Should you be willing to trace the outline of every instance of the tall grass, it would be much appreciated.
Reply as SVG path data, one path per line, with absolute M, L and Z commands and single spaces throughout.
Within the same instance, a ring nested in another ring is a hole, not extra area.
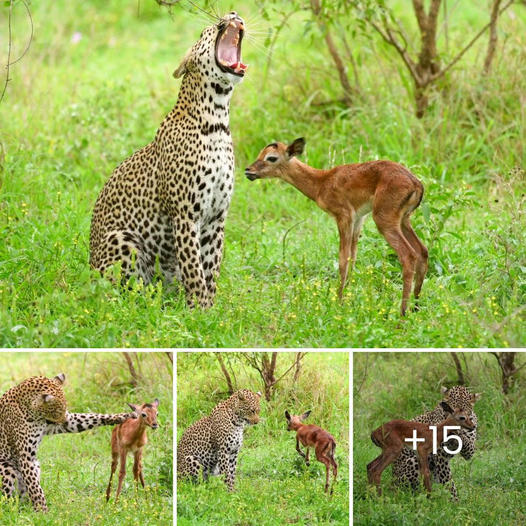
M 521 95 L 525 90 L 524 12 L 514 7 L 515 18 L 503 17 L 501 27 L 509 36 L 490 78 L 478 78 L 479 55 L 473 50 L 433 96 L 429 112 L 422 121 L 415 118 L 399 64 L 381 44 L 357 35 L 354 40 L 363 89 L 352 108 L 317 104 L 338 97 L 338 84 L 323 47 L 304 34 L 304 14 L 298 13 L 275 46 L 266 84 L 262 85 L 267 59 L 260 33 L 244 42 L 244 62 L 251 64 L 244 82 L 236 88 L 231 105 L 231 125 L 236 155 L 236 186 L 226 227 L 226 246 L 215 308 L 207 312 L 187 310 L 179 287 L 121 294 L 88 269 L 89 223 L 94 202 L 108 175 L 121 160 L 152 139 L 159 123 L 175 102 L 178 85 L 170 76 L 190 44 L 198 38 L 203 21 L 176 7 L 171 17 L 152 2 L 124 6 L 119 2 L 74 4 L 55 1 L 51 6 L 31 5 L 36 35 L 29 54 L 13 68 L 8 94 L 0 106 L 0 139 L 4 152 L 0 212 L 0 339 L 2 346 L 362 346 L 524 346 L 523 318 L 525 241 L 524 106 Z M 424 202 L 414 215 L 415 228 L 430 250 L 430 271 L 423 288 L 422 310 L 400 326 L 397 313 L 401 294 L 401 273 L 398 261 L 370 221 L 366 223 L 359 246 L 357 267 L 352 274 L 343 306 L 336 301 L 338 240 L 334 221 L 293 188 L 276 181 L 247 181 L 241 173 L 264 145 L 273 140 L 289 141 L 300 135 L 307 138 L 306 162 L 318 167 L 383 157 L 403 162 L 420 177 L 426 188 Z M 246 1 L 235 7 L 261 32 L 270 24 L 257 15 L 256 4 Z M 460 39 L 469 21 L 459 16 L 455 37 Z M 77 44 L 71 41 L 75 31 L 83 36 Z M 17 26 L 14 34 L 20 39 L 24 28 Z M 483 18 L 477 9 L 468 16 Z
M 177 482 L 177 518 L 178 524 L 324 524 L 347 524 L 349 520 L 349 442 L 348 353 L 309 353 L 303 358 L 300 379 L 294 383 L 290 374 L 277 384 L 271 400 L 261 399 L 261 421 L 255 426 L 245 429 L 243 445 L 239 453 L 236 480 L 236 493 L 229 494 L 221 477 L 213 477 L 208 482 L 196 485 L 183 480 Z M 178 439 L 189 425 L 209 413 L 218 402 L 228 397 L 226 386 L 215 357 L 209 353 L 179 353 L 177 357 L 177 433 Z M 335 457 L 338 467 L 338 476 L 333 496 L 330 500 L 323 492 L 325 480 L 325 467 L 311 456 L 311 464 L 308 468 L 295 449 L 295 434 L 287 431 L 284 413 L 287 408 L 293 415 L 312 409 L 308 421 L 323 427 L 331 432 L 337 443 Z M 236 382 L 235 389 L 248 388 L 254 391 L 263 391 L 256 373 L 236 357 L 236 353 L 222 353 Z M 295 359 L 293 353 L 279 353 L 276 379 L 285 372 Z
M 379 451 L 370 440 L 370 432 L 384 422 L 397 418 L 409 419 L 435 408 L 441 397 L 440 387 L 456 385 L 456 372 L 449 353 L 362 353 L 356 352 L 353 361 L 354 386 L 353 403 L 353 480 L 354 524 L 360 525 L 387 524 L 478 524 L 485 525 L 502 524 L 519 525 L 525 521 L 526 507 L 522 496 L 526 488 L 526 478 L 522 463 L 525 456 L 524 438 L 526 431 L 526 419 L 524 397 L 524 375 L 518 374 L 508 397 L 499 388 L 500 377 L 495 358 L 487 353 L 467 353 L 461 358 L 470 390 L 483 395 L 474 408 L 478 419 L 476 451 L 470 462 L 458 456 L 452 459 L 450 464 L 460 501 L 453 504 L 448 488 L 434 482 L 431 499 L 426 499 L 423 486 L 414 495 L 410 490 L 397 489 L 392 482 L 390 467 L 382 475 L 383 496 L 379 498 L 367 484 L 366 465 L 378 455 Z M 524 362 L 524 356 L 519 355 L 518 367 Z
M 143 463 L 146 489 L 135 489 L 131 461 L 128 459 L 128 472 L 117 505 L 112 499 L 106 505 L 105 492 L 109 477 L 111 461 L 110 437 L 112 427 L 103 427 L 77 434 L 58 435 L 44 438 L 39 448 L 38 457 L 41 467 L 41 484 L 50 510 L 47 514 L 35 513 L 27 500 L 0 498 L 0 524 L 31 524 L 35 525 L 70 524 L 98 524 L 102 525 L 127 524 L 171 524 L 173 513 L 172 478 L 172 442 L 173 432 L 172 375 L 166 357 L 158 353 L 140 354 L 134 362 L 140 376 L 137 388 L 130 387 L 130 375 L 124 360 L 118 353 L 4 353 L 0 354 L 0 393 L 31 376 L 38 375 L 52 377 L 64 371 L 66 377 L 65 392 L 69 412 L 94 412 L 107 413 L 128 411 L 127 402 L 136 403 L 150 402 L 159 397 L 159 430 L 148 433 L 149 443 L 145 449 Z

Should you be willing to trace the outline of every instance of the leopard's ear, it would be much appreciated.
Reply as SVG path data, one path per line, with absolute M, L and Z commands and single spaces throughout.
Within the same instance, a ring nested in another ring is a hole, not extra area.
M 61 385 L 63 385 L 65 381 L 65 374 L 63 373 L 61 373 L 54 377 L 54 379 Z
M 246 400 L 246 398 L 243 392 L 242 391 L 238 391 L 237 394 L 237 398 L 242 401 Z
M 471 398 L 472 404 L 474 404 L 481 398 L 482 394 L 480 393 L 474 393 L 476 394 L 472 394 Z
M 190 48 L 185 55 L 182 61 L 178 67 L 174 72 L 173 74 L 174 78 L 179 78 L 185 74 L 188 70 L 188 63 L 192 50 L 192 48 Z
M 447 387 L 443 386 L 442 385 L 441 391 L 443 395 L 446 395 L 448 393 L 449 389 Z
M 43 394 L 42 396 L 43 400 L 45 403 L 49 402 L 55 398 L 53 395 L 49 394 Z
M 260 399 L 262 395 L 261 392 L 259 392 L 259 391 L 255 393 Z

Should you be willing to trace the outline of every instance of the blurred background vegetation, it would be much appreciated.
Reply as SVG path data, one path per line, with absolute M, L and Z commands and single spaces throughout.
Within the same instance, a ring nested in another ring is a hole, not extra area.
M 516 371 L 507 388 L 507 393 L 503 392 L 502 372 L 496 357 L 492 353 L 468 352 L 456 353 L 456 361 L 450 352 L 433 353 L 409 352 L 371 353 L 355 352 L 353 356 L 353 445 L 354 523 L 362 525 L 478 524 L 485 525 L 505 524 L 516 525 L 523 524 L 526 517 L 526 507 L 523 497 L 526 490 L 525 447 L 526 426 L 525 353 L 516 353 L 514 360 Z M 434 482 L 431 499 L 427 499 L 423 487 L 415 494 L 407 490 L 397 489 L 391 482 L 391 467 L 381 475 L 384 494 L 381 498 L 367 488 L 366 465 L 381 452 L 370 440 L 370 433 L 381 424 L 396 418 L 409 419 L 435 408 L 442 398 L 441 387 L 459 385 L 457 360 L 460 365 L 465 385 L 474 393 L 481 393 L 481 398 L 474 407 L 478 420 L 476 452 L 469 462 L 459 456 L 452 459 L 450 464 L 460 501 L 453 505 L 448 488 Z
M 526 283 L 525 161 L 526 7 L 522 1 L 434 1 L 420 2 L 388 1 L 300 0 L 161 2 L 150 0 L 30 3 L 18 0 L 0 6 L 1 63 L 7 63 L 8 17 L 11 11 L 11 60 L 21 57 L 31 36 L 28 5 L 34 29 L 28 52 L 10 68 L 8 88 L 0 105 L 0 267 L 0 344 L 7 346 L 273 346 L 510 347 L 526 345 L 523 332 Z M 226 245 L 216 304 L 212 312 L 187 311 L 181 294 L 155 288 L 147 294 L 120 295 L 105 280 L 96 280 L 88 267 L 89 224 L 95 198 L 117 163 L 151 140 L 159 124 L 175 102 L 179 83 L 170 76 L 203 28 L 233 8 L 247 20 L 242 60 L 250 65 L 245 80 L 234 92 L 231 107 L 231 126 L 236 156 L 236 186 L 226 227 Z M 422 310 L 400 327 L 397 310 L 401 285 L 399 261 L 369 220 L 364 227 L 355 271 L 351 277 L 343 307 L 336 301 L 338 236 L 332 220 L 291 186 L 273 181 L 248 182 L 241 173 L 265 144 L 275 140 L 289 141 L 302 135 L 308 139 L 304 160 L 318 168 L 385 157 L 405 164 L 425 183 L 425 198 L 414 216 L 415 229 L 430 250 L 430 270 L 423 289 Z
M 286 524 L 349 524 L 349 356 L 348 352 L 332 353 L 250 352 L 191 353 L 181 352 L 177 354 L 177 440 L 189 425 L 210 413 L 215 406 L 230 395 L 231 390 L 246 389 L 262 392 L 260 423 L 245 429 L 244 440 L 238 459 L 235 494 L 228 494 L 222 477 L 212 477 L 208 482 L 196 485 L 186 481 L 178 481 L 177 500 L 177 524 L 259 524 L 263 525 Z M 336 443 L 335 458 L 338 465 L 338 475 L 333 497 L 329 499 L 323 491 L 325 480 L 325 466 L 312 459 L 309 468 L 295 450 L 295 432 L 288 432 L 284 413 L 286 409 L 292 414 L 301 414 L 309 409 L 313 411 L 304 423 L 312 423 L 324 428 L 334 436 Z M 259 369 L 268 373 L 264 381 Z
M 129 458 L 122 492 L 116 505 L 113 500 L 106 504 L 105 493 L 109 478 L 111 462 L 110 438 L 113 426 L 105 426 L 81 433 L 44 437 L 38 452 L 41 469 L 41 483 L 48 503 L 49 514 L 35 514 L 29 502 L 20 503 L 15 499 L 0 499 L 0 523 L 47 525 L 58 524 L 90 524 L 112 525 L 117 524 L 152 525 L 171 524 L 173 513 L 173 406 L 172 399 L 173 365 L 165 353 L 129 353 L 133 375 L 123 353 L 29 352 L 8 353 L 3 351 L 0 355 L 0 390 L 2 394 L 28 377 L 41 375 L 51 378 L 62 372 L 67 376 L 64 388 L 69 412 L 121 413 L 129 410 L 127 403 L 144 403 L 159 398 L 159 429 L 155 432 L 148 430 L 148 443 L 144 450 L 143 469 L 146 487 L 135 490 L 132 470 L 133 460 Z

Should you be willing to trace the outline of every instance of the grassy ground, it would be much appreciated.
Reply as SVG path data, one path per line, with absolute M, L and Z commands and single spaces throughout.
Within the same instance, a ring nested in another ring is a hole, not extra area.
M 187 481 L 178 481 L 177 498 L 177 521 L 179 525 L 199 525 L 203 524 L 226 525 L 325 524 L 349 524 L 349 444 L 348 353 L 319 354 L 310 352 L 304 359 L 300 379 L 294 389 L 289 375 L 279 383 L 271 400 L 267 402 L 262 399 L 260 423 L 245 430 L 243 447 L 239 453 L 235 493 L 228 493 L 221 477 L 213 477 L 206 483 L 195 485 Z M 218 402 L 227 397 L 226 388 L 215 358 L 209 354 L 179 353 L 177 376 L 177 438 L 190 424 L 209 413 Z M 325 466 L 313 460 L 308 468 L 296 452 L 294 432 L 287 432 L 284 412 L 287 408 L 294 415 L 312 408 L 308 421 L 329 429 L 337 443 L 335 457 L 338 467 L 338 477 L 331 500 L 324 494 Z M 248 388 L 254 391 L 262 390 L 260 382 L 253 373 L 236 363 L 232 364 L 238 388 Z M 279 353 L 277 378 L 290 365 L 291 355 Z
M 433 99 L 428 115 L 420 121 L 414 117 L 405 76 L 400 79 L 398 63 L 381 44 L 355 35 L 353 49 L 359 64 L 363 93 L 351 109 L 315 104 L 340 96 L 335 73 L 322 45 L 315 45 L 304 32 L 303 14 L 293 16 L 283 38 L 278 40 L 269 69 L 263 41 L 269 26 L 249 0 L 235 5 L 255 34 L 244 41 L 244 62 L 251 64 L 247 77 L 234 93 L 230 110 L 236 154 L 236 185 L 226 229 L 226 247 L 215 307 L 208 312 L 186 310 L 180 291 L 154 288 L 145 293 L 122 294 L 89 271 L 88 260 L 89 226 L 93 204 L 106 179 L 120 161 L 151 140 L 160 122 L 175 102 L 179 84 L 170 75 L 206 23 L 176 7 L 172 18 L 153 2 L 114 2 L 31 4 L 36 34 L 29 53 L 12 68 L 8 94 L 0 106 L 0 162 L 3 166 L 0 211 L 0 346 L 197 346 L 419 346 L 525 346 L 522 324 L 524 319 L 526 223 L 524 219 L 524 130 L 525 54 L 524 9 L 513 7 L 514 16 L 502 18 L 505 58 L 497 58 L 492 77 L 479 78 L 484 42 L 472 49 Z M 359 246 L 358 261 L 342 306 L 336 301 L 338 240 L 334 221 L 293 188 L 276 181 L 247 181 L 242 170 L 266 143 L 277 139 L 287 141 L 299 136 L 307 137 L 306 161 L 317 167 L 386 157 L 407 164 L 426 185 L 425 201 L 414 215 L 415 228 L 430 250 L 430 270 L 424 285 L 421 311 L 399 326 L 398 313 L 401 294 L 401 271 L 395 255 L 368 220 Z M 486 22 L 484 10 L 472 8 L 451 27 L 450 46 L 459 46 L 472 26 Z M 14 56 L 23 49 L 28 27 L 19 5 L 14 22 Z M 227 12 L 233 7 L 222 1 L 217 9 Z
M 526 472 L 524 468 L 526 424 L 524 378 L 518 377 L 515 385 L 507 397 L 497 387 L 500 380 L 494 358 L 486 353 L 473 353 L 467 357 L 469 366 L 467 379 L 472 392 L 482 392 L 482 398 L 475 406 L 478 422 L 476 453 L 469 462 L 457 456 L 450 462 L 460 501 L 453 504 L 448 490 L 441 485 L 434 483 L 430 500 L 426 498 L 423 488 L 414 496 L 411 491 L 397 490 L 391 482 L 391 467 L 382 474 L 383 496 L 378 498 L 374 490 L 367 488 L 366 465 L 381 452 L 370 440 L 370 432 L 381 424 L 394 418 L 411 418 L 435 407 L 441 398 L 441 384 L 455 385 L 455 373 L 450 356 L 446 353 L 406 354 L 396 353 L 367 355 L 358 352 L 354 356 L 354 451 L 353 455 L 354 525 L 433 525 L 454 524 L 492 526 L 496 524 L 517 525 L 524 524 L 526 517 L 525 493 L 526 489 Z M 522 355 L 517 365 L 523 364 L 526 356 Z
M 38 456 L 41 466 L 41 482 L 50 511 L 46 514 L 36 514 L 28 502 L 2 498 L 0 502 L 0 523 L 4 525 L 18 524 L 47 525 L 63 524 L 106 525 L 126 524 L 141 525 L 171 525 L 173 512 L 172 493 L 172 376 L 165 364 L 166 356 L 149 354 L 140 356 L 141 387 L 133 391 L 129 386 L 129 372 L 121 355 L 107 353 L 0 353 L 0 392 L 4 392 L 15 384 L 32 375 L 54 376 L 63 371 L 66 375 L 65 390 L 69 412 L 126 412 L 127 402 L 138 403 L 160 398 L 159 421 L 161 427 L 155 432 L 148 432 L 149 442 L 144 455 L 144 476 L 147 487 L 136 491 L 133 483 L 132 462 L 129 457 L 126 478 L 118 504 L 112 500 L 106 505 L 105 492 L 109 477 L 111 460 L 110 445 L 111 427 L 104 427 L 78 434 L 44 437 Z M 116 481 L 114 477 L 113 496 L 116 489 Z

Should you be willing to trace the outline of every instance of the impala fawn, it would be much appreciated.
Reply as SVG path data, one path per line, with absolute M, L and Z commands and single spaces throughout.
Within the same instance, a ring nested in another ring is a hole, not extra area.
M 260 178 L 279 178 L 293 185 L 305 195 L 316 202 L 318 206 L 335 218 L 340 236 L 339 269 L 341 281 L 338 298 L 342 299 L 348 273 L 349 260 L 355 265 L 358 240 L 365 215 L 371 212 L 378 229 L 397 254 L 402 266 L 403 288 L 401 307 L 401 316 L 405 315 L 414 280 L 414 298 L 418 300 L 428 267 L 428 251 L 414 231 L 410 223 L 410 215 L 419 206 L 424 192 L 422 183 L 408 170 L 398 163 L 383 160 L 337 166 L 328 170 L 317 170 L 295 158 L 303 152 L 305 142 L 301 137 L 288 146 L 280 142 L 269 144 L 259 154 L 257 160 L 244 171 L 250 181 Z M 419 308 L 416 301 L 415 309 Z
M 431 479 L 428 461 L 428 457 L 433 451 L 433 438 L 436 437 L 437 449 L 443 441 L 447 441 L 447 437 L 444 433 L 444 426 L 459 426 L 472 431 L 475 427 L 469 413 L 463 410 L 454 410 L 445 402 L 440 402 L 442 407 L 449 415 L 446 419 L 436 426 L 436 436 L 427 424 L 403 420 L 393 420 L 381 426 L 372 432 L 371 439 L 375 445 L 382 449 L 382 453 L 374 460 L 367 465 L 367 470 L 369 483 L 376 484 L 378 495 L 381 495 L 381 475 L 387 466 L 396 460 L 404 447 L 409 447 L 410 442 L 413 442 L 415 430 L 418 438 L 416 449 L 420 469 L 428 495 L 431 491 Z M 405 441 L 408 437 L 411 441 Z
M 159 400 L 155 399 L 153 403 L 147 403 L 140 405 L 128 404 L 132 409 L 138 415 L 138 419 L 129 419 L 118 425 L 113 430 L 111 440 L 112 459 L 110 479 L 106 492 L 106 502 L 110 498 L 112 479 L 120 459 L 120 468 L 118 486 L 115 498 L 117 500 L 121 491 L 126 472 L 126 461 L 128 453 L 133 453 L 134 457 L 133 473 L 136 483 L 140 482 L 143 488 L 145 487 L 144 479 L 142 471 L 142 459 L 143 449 L 147 442 L 147 436 L 146 432 L 147 428 L 158 429 L 158 424 L 157 417 Z
M 330 492 L 332 496 L 334 484 L 337 476 L 337 465 L 334 459 L 334 452 L 336 445 L 335 441 L 332 435 L 318 426 L 314 425 L 303 424 L 302 422 L 311 414 L 310 410 L 299 416 L 290 415 L 288 411 L 285 411 L 285 416 L 288 422 L 287 430 L 292 430 L 296 431 L 296 449 L 299 454 L 304 457 L 307 465 L 309 465 L 309 447 L 314 447 L 317 460 L 325 465 L 326 469 L 326 475 L 325 492 L 328 492 L 329 480 L 329 470 L 331 465 L 333 472 L 333 479 Z M 306 455 L 300 448 L 300 442 L 306 449 Z

